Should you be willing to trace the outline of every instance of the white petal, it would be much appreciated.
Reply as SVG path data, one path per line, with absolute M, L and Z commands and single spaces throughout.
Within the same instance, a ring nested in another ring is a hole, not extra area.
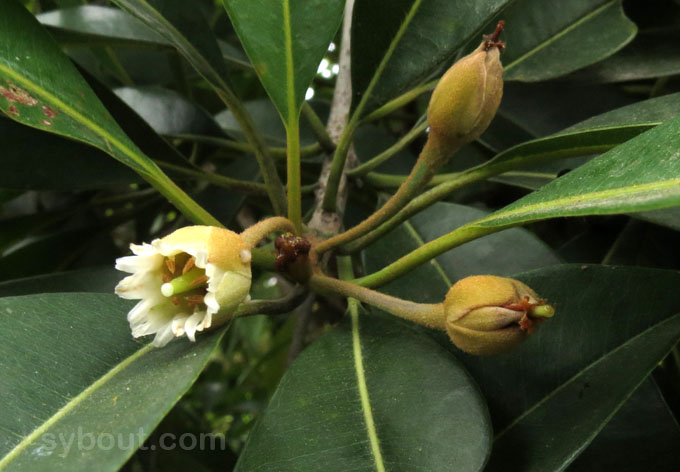
M 178 315 L 172 320 L 171 325 L 174 336 L 178 337 L 182 336 L 185 332 L 184 325 L 188 317 L 183 314 Z
M 159 254 L 152 254 L 154 255 L 142 256 L 128 256 L 117 259 L 115 267 L 118 270 L 131 273 L 156 270 L 160 268 L 164 258 Z
M 160 330 L 165 326 L 171 324 L 171 320 L 163 310 L 155 309 L 148 313 L 147 317 L 135 320 L 130 323 L 131 330 L 134 338 L 154 333 Z
M 212 313 L 208 312 L 207 311 L 202 321 L 197 325 L 196 330 L 198 331 L 202 331 L 211 327 L 212 321 Z
M 187 337 L 193 342 L 195 342 L 195 336 L 196 328 L 199 322 L 203 321 L 206 312 L 196 312 L 188 318 L 184 324 L 184 328 L 186 332 Z
M 152 245 L 147 243 L 143 243 L 142 245 L 130 244 L 130 248 L 133 253 L 138 256 L 148 256 L 158 254 L 158 252 Z
M 149 299 L 143 299 L 134 306 L 130 311 L 127 316 L 127 320 L 131 323 L 142 318 L 146 318 L 150 309 L 154 306 L 153 300 Z
M 169 322 L 166 326 L 159 330 L 154 339 L 153 344 L 156 347 L 162 347 L 166 345 L 169 341 L 173 339 L 172 325 Z
M 162 282 L 160 275 L 156 272 L 140 272 L 126 277 L 119 282 L 114 291 L 119 297 L 126 299 L 135 299 L 152 298 L 159 292 L 159 286 Z
M 220 307 L 216 300 L 216 298 L 215 293 L 207 293 L 204 298 L 204 303 L 205 303 L 207 307 L 207 311 L 212 314 L 218 312 Z

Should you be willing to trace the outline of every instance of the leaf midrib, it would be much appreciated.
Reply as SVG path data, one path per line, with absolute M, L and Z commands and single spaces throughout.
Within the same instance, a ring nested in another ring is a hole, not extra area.
M 137 152 L 97 124 L 43 88 L 33 82 L 24 76 L 11 69 L 4 64 L 0 64 L 0 71 L 9 76 L 14 80 L 20 83 L 25 88 L 38 95 L 44 100 L 82 125 L 91 130 L 98 136 L 103 139 L 117 149 L 141 168 L 135 169 L 151 176 L 156 172 L 155 165 L 145 162 L 147 159 L 141 158 L 142 154 Z M 98 144 L 97 147 L 110 154 L 112 149 L 106 149 Z
M 643 193 L 652 190 L 661 190 L 677 186 L 680 186 L 680 178 L 652 182 L 645 184 L 637 184 L 595 192 L 580 194 L 522 206 L 513 210 L 497 213 L 473 222 L 470 226 L 495 226 L 493 221 L 498 220 L 525 213 L 528 214 L 537 211 L 544 210 L 548 210 L 552 207 L 557 207 L 571 203 L 595 201 L 612 197 L 619 197 L 639 193 Z
M 137 351 L 116 365 L 105 374 L 94 382 L 62 407 L 40 426 L 34 430 L 20 442 L 6 455 L 0 461 L 0 470 L 3 470 L 17 456 L 51 427 L 96 391 L 134 362 L 153 349 L 153 344 L 147 344 Z
M 580 26 L 599 14 L 620 0 L 613 0 L 606 3 L 580 18 L 579 20 L 569 25 L 568 26 L 527 52 L 508 65 L 504 67 L 504 72 L 507 72 L 530 57 L 547 47 Z
M 364 418 L 366 429 L 375 463 L 377 472 L 385 472 L 385 468 L 383 460 L 376 428 L 366 382 L 359 328 L 358 302 L 354 300 L 350 299 L 350 311 L 352 331 L 352 338 L 354 365 L 361 404 L 362 411 Z

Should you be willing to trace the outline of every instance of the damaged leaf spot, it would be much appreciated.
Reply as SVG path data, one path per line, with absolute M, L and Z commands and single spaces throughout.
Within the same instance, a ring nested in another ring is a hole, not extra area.
M 14 105 L 10 105 L 8 108 L 8 112 L 16 116 L 19 116 L 19 112 L 16 106 Z
M 41 123 L 46 126 L 50 126 L 53 124 L 48 120 L 41 120 Z
M 8 88 L 0 86 L 0 94 L 6 98 L 9 102 L 13 103 L 17 103 L 29 106 L 34 106 L 38 104 L 38 100 L 32 97 L 29 93 L 10 82 L 8 82 Z
M 47 117 L 50 118 L 55 118 L 57 115 L 57 111 L 47 106 L 43 106 L 42 109 L 43 114 Z

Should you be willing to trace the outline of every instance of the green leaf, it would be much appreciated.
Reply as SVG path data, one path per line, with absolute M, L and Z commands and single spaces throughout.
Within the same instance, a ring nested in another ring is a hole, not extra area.
M 557 308 L 555 317 L 544 323 L 531 338 L 518 348 L 502 355 L 482 358 L 458 354 L 479 384 L 487 400 L 496 431 L 500 431 L 530 408 L 589 365 L 652 326 L 672 316 L 680 308 L 679 272 L 649 269 L 580 265 L 558 265 L 514 276 L 526 283 Z M 655 444 L 655 449 L 664 457 L 672 457 L 676 445 L 664 435 L 675 420 L 657 396 L 643 398 L 645 404 L 658 406 L 653 412 L 656 416 L 615 419 L 619 434 L 606 427 L 603 433 L 608 439 L 606 447 L 616 450 L 624 446 L 636 451 L 639 429 L 621 431 L 622 424 L 643 423 L 647 429 L 645 439 Z M 442 300 L 451 280 L 455 280 L 458 267 L 455 261 L 438 258 L 438 267 L 426 263 L 380 290 L 424 302 L 436 303 Z M 394 259 L 383 245 L 409 252 L 421 245 L 414 240 L 392 238 L 392 233 L 364 251 L 368 272 L 384 267 Z M 435 337 L 452 350 L 456 350 L 445 335 L 436 333 Z M 495 273 L 485 264 L 481 264 L 476 273 Z M 511 246 L 496 244 L 497 251 L 505 251 Z M 519 263 L 523 258 L 523 253 L 514 249 Z M 540 441 L 525 447 L 539 447 L 545 443 Z M 512 452 L 520 456 L 523 447 Z M 675 470 L 667 467 L 658 470 Z M 464 249 L 465 245 L 451 252 Z M 602 470 L 591 466 L 590 470 Z
M 595 470 L 612 470 L 636 472 L 648 470 L 673 472 L 680 469 L 680 455 L 677 454 L 676 445 L 680 443 L 680 428 L 654 381 L 649 377 L 633 394 L 586 450 L 568 467 L 570 472 L 589 472 Z
M 191 3 L 183 0 L 114 0 L 115 3 L 141 20 L 175 46 L 180 53 L 213 88 L 217 94 L 232 111 L 236 117 L 242 130 L 255 149 L 255 154 L 261 169 L 270 199 L 276 213 L 283 214 L 286 199 L 285 190 L 278 175 L 274 161 L 267 152 L 254 126 L 251 118 L 228 84 L 225 65 L 220 48 L 205 18 Z
M 113 293 L 115 286 L 125 275 L 114 269 L 112 265 L 103 267 L 81 269 L 18 279 L 5 281 L 0 283 L 0 297 L 27 295 L 39 293 L 86 292 Z
M 188 100 L 174 91 L 158 87 L 122 87 L 114 90 L 115 94 L 146 121 L 160 135 L 186 134 L 207 135 L 217 135 L 221 134 L 220 128 L 206 111 L 198 105 Z
M 594 65 L 569 75 L 569 80 L 604 83 L 640 80 L 677 75 L 680 71 L 680 56 L 675 45 L 679 39 L 677 35 L 639 34 L 630 44 L 614 55 Z
M 352 55 L 351 68 L 354 100 L 353 107 L 357 106 L 361 98 L 369 92 L 369 98 L 363 113 L 368 112 L 392 98 L 408 90 L 435 72 L 441 65 L 451 63 L 456 52 L 470 39 L 481 41 L 480 29 L 490 18 L 507 4 L 509 0 L 477 0 L 473 2 L 454 2 L 447 0 L 392 0 L 387 9 L 383 3 L 372 0 L 355 0 L 352 23 Z
M 168 42 L 161 36 L 149 28 L 142 22 L 125 12 L 115 8 L 106 7 L 95 5 L 83 5 L 75 7 L 55 10 L 37 15 L 37 19 L 44 25 L 49 27 L 58 40 L 63 43 L 84 42 L 90 45 L 100 42 L 110 45 L 115 41 L 127 45 L 162 45 L 169 46 Z
M 649 328 L 588 366 L 547 396 L 542 401 L 525 412 L 505 429 L 498 434 L 494 443 L 494 452 L 487 471 L 561 471 L 583 450 L 639 385 L 680 339 L 680 315 L 676 315 Z
M 222 55 L 216 40 L 202 14 L 189 3 L 182 0 L 114 0 L 116 4 L 143 22 L 176 48 L 209 83 L 219 91 L 224 91 L 228 89 L 225 79 L 227 75 Z
M 182 211 L 195 220 L 215 224 L 219 224 L 187 196 L 130 140 L 116 123 L 75 68 L 33 16 L 18 2 L 11 0 L 3 4 L 3 14 L 0 18 L 0 39 L 6 46 L 5 51 L 11 51 L 10 56 L 0 56 L 0 109 L 11 118 L 26 125 L 74 139 L 91 145 L 105 152 L 131 168 L 155 186 Z
M 272 146 L 286 145 L 286 131 L 276 108 L 269 99 L 264 98 L 246 102 L 244 106 L 252 117 L 256 127 L 260 131 L 265 142 Z M 237 140 L 244 140 L 245 137 L 233 114 L 228 108 L 216 114 L 214 118 L 227 134 Z M 316 143 L 316 137 L 305 119 L 300 121 L 300 143 L 304 146 Z M 327 102 L 312 100 L 310 104 L 314 110 L 324 121 L 328 117 L 330 107 Z
M 163 48 L 173 48 L 171 42 L 150 28 L 138 19 L 119 9 L 95 5 L 81 5 L 73 7 L 50 11 L 37 15 L 37 19 L 44 25 L 48 27 L 55 38 L 63 45 L 85 45 L 90 46 L 100 44 L 106 46 L 137 46 Z M 242 68 L 253 69 L 242 51 L 227 43 L 218 40 L 219 47 L 225 60 Z
M 42 294 L 0 299 L 0 313 L 13 319 L 0 334 L 0 355 L 7 361 L 0 365 L 0 395 L 3 403 L 13 414 L 0 416 L 0 471 L 65 471 L 84 470 L 117 471 L 195 380 L 219 341 L 223 332 L 204 336 L 195 344 L 181 340 L 159 350 L 132 340 L 124 313 L 133 305 L 110 294 Z M 106 446 L 96 447 L 87 441 L 99 441 Z
M 251 62 L 263 85 L 287 126 L 297 121 L 306 91 L 315 76 L 317 68 L 337 30 L 342 20 L 345 0 L 309 0 L 302 2 L 291 0 L 283 0 L 272 2 L 254 2 L 250 0 L 221 0 Z
M 262 470 L 281 471 L 324 469 L 330 471 L 361 470 L 442 470 L 481 471 L 488 452 L 490 431 L 484 403 L 466 372 L 452 356 L 425 335 L 417 333 L 400 322 L 375 315 L 359 315 L 354 311 L 342 323 L 305 350 L 285 373 L 264 414 L 251 433 L 236 469 L 242 471 Z
M 508 46 L 502 58 L 504 66 L 504 76 L 505 80 L 539 81 L 557 77 L 594 63 L 611 55 L 633 39 L 638 29 L 624 14 L 621 0 L 578 0 L 556 4 L 544 2 L 540 0 L 518 0 L 500 15 L 507 25 L 503 39 L 507 41 Z
M 75 259 L 85 251 L 97 231 L 96 227 L 91 226 L 59 231 L 33 239 L 0 257 L 0 281 L 22 277 L 26 277 L 57 270 Z
M 476 240 L 441 255 L 431 263 L 418 268 L 408 276 L 400 278 L 382 287 L 381 291 L 414 301 L 438 303 L 442 300 L 452 283 L 467 276 L 481 274 L 510 275 L 518 272 L 560 263 L 560 259 L 540 240 L 526 230 L 517 228 Z M 458 204 L 439 202 L 415 216 L 374 243 L 369 249 L 364 251 L 364 259 L 369 273 L 384 266 L 386 261 L 390 262 L 429 241 L 455 228 L 486 215 L 485 211 Z M 414 283 L 415 280 L 427 280 L 428 284 Z
M 583 160 L 570 160 L 565 162 L 561 157 L 586 156 L 606 151 L 676 116 L 680 105 L 680 93 L 677 93 L 635 103 L 588 119 L 550 136 L 529 141 L 510 148 L 498 154 L 486 165 L 506 164 L 513 169 L 513 162 L 524 162 L 523 169 L 529 164 L 534 163 L 539 165 L 529 166 L 530 171 L 553 174 L 552 178 L 564 170 L 569 170 L 581 164 Z M 545 178 L 550 179 L 549 175 L 542 180 L 527 187 L 536 189 L 546 183 Z M 499 180 L 513 183 L 518 179 L 511 176 L 500 176 Z M 439 176 L 435 181 L 444 179 Z
M 128 168 L 113 160 L 104 152 L 81 143 L 27 127 L 12 120 L 0 119 L 0 134 L 4 137 L 0 141 L 0 185 L 6 188 L 21 189 L 91 189 L 138 182 L 142 179 Z
M 657 209 L 680 205 L 680 161 L 677 150 L 680 145 L 680 115 L 622 144 L 495 213 L 471 224 L 478 227 L 505 227 L 548 218 L 571 216 L 623 213 Z

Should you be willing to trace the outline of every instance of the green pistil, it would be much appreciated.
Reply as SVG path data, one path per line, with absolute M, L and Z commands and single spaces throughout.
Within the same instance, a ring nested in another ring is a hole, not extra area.
M 545 304 L 547 305 L 540 305 L 530 308 L 528 315 L 532 317 L 536 317 L 549 318 L 553 316 L 555 312 L 554 308 L 552 306 Z
M 164 283 L 161 287 L 161 292 L 164 296 L 169 297 L 194 289 L 205 284 L 207 280 L 200 281 L 205 275 L 205 269 L 194 267 L 186 273 L 174 279 L 168 283 Z

